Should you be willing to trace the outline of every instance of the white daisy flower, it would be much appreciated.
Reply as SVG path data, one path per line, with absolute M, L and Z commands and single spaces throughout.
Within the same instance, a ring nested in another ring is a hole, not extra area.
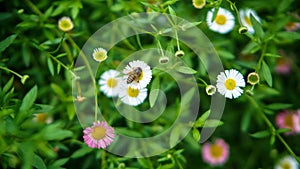
M 129 86 L 134 89 L 140 89 L 144 88 L 150 83 L 152 76 L 152 72 L 149 65 L 148 66 L 145 62 L 138 60 L 130 62 L 129 63 L 122 72 L 126 75 L 124 75 L 124 79 L 128 85 Z
M 147 88 L 138 89 L 136 88 L 131 88 L 133 87 L 126 85 L 124 82 L 120 90 L 119 97 L 123 103 L 134 106 L 136 106 L 142 103 L 146 99 L 147 95 Z
M 224 72 L 221 72 L 217 77 L 217 86 L 216 84 L 219 93 L 223 95 L 227 98 L 231 98 L 230 99 L 239 97 L 243 92 L 243 90 L 239 87 L 245 87 L 245 82 L 243 77 L 241 73 L 234 69 L 230 69 L 232 70 L 225 70 L 225 74 Z
M 65 16 L 61 18 L 60 18 L 58 22 L 58 27 L 61 31 L 66 32 L 71 31 L 74 27 L 74 25 L 71 19 L 70 18 L 70 17 Z
M 298 162 L 291 156 L 287 156 L 283 158 L 279 161 L 279 163 L 273 168 L 276 169 L 298 169 Z
M 228 33 L 228 32 L 232 30 L 235 24 L 235 19 L 231 12 L 225 9 L 220 7 L 214 21 L 212 21 L 214 9 L 208 12 L 207 17 L 207 23 L 209 27 L 212 31 L 218 32 L 222 34 Z
M 107 51 L 105 49 L 101 48 L 95 48 L 92 55 L 95 61 L 96 60 L 97 62 L 101 62 L 105 60 L 106 60 L 107 56 Z
M 240 10 L 240 16 L 242 24 L 248 28 L 248 32 L 252 34 L 254 33 L 254 31 L 250 18 L 250 14 L 253 15 L 253 16 L 256 20 L 260 22 L 260 19 L 254 10 L 250 9 L 243 9 L 245 10 Z
M 109 70 L 105 72 L 101 75 L 101 76 L 99 81 L 100 89 L 106 96 L 111 97 L 118 96 L 121 84 L 121 77 L 118 77 L 120 74 L 121 73 L 115 70 Z

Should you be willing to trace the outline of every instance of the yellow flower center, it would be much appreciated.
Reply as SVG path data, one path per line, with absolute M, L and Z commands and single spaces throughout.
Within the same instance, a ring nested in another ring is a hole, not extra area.
M 105 53 L 101 51 L 96 53 L 95 54 L 94 56 L 97 61 L 102 61 L 106 59 L 107 57 L 106 53 Z
M 40 114 L 36 114 L 36 121 L 39 122 L 46 122 L 47 118 L 47 114 L 45 113 L 38 113 Z
M 139 89 L 134 89 L 130 87 L 128 87 L 127 92 L 130 97 L 137 97 L 139 93 Z
M 220 25 L 224 25 L 225 24 L 227 20 L 225 16 L 223 15 L 217 15 L 215 19 L 215 22 Z
M 216 144 L 213 144 L 210 148 L 210 153 L 213 157 L 218 158 L 220 158 L 223 154 L 223 149 L 220 145 Z
M 194 0 L 193 3 L 194 7 L 201 9 L 206 3 L 206 0 Z
M 225 86 L 227 90 L 232 90 L 236 88 L 236 81 L 233 79 L 230 78 L 225 81 Z
M 285 125 L 291 128 L 293 128 L 293 118 L 292 114 L 287 114 L 285 117 L 284 121 Z
M 61 23 L 61 27 L 65 29 L 69 29 L 71 27 L 71 23 L 67 20 L 63 20 Z
M 291 169 L 291 167 L 289 163 L 285 162 L 281 165 L 281 168 L 284 169 Z
M 94 128 L 91 134 L 91 135 L 95 140 L 99 140 L 105 137 L 106 133 L 106 129 L 101 126 L 98 126 Z
M 119 83 L 118 82 L 115 78 L 111 78 L 107 80 L 107 86 L 111 88 L 117 87 L 115 86 Z
M 252 26 L 252 24 L 250 18 L 251 17 L 245 16 L 244 19 L 246 23 L 250 26 Z

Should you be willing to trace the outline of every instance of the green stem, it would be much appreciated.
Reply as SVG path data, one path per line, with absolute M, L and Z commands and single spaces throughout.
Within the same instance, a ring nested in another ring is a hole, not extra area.
M 175 33 L 175 35 L 177 46 L 177 51 L 180 51 L 180 46 L 178 38 L 178 34 L 176 29 L 174 29 Z
M 207 85 L 207 84 L 203 79 L 199 78 L 198 78 L 206 87 Z
M 265 42 L 262 49 L 262 52 L 257 65 L 255 71 L 256 72 L 258 72 L 260 70 L 261 66 L 262 63 L 264 58 L 267 46 L 267 42 Z
M 12 73 L 17 76 L 21 79 L 23 78 L 23 76 L 16 72 L 12 70 L 5 67 L 0 66 L 0 69 L 2 69 Z
M 160 42 L 158 38 L 157 39 L 157 35 L 155 38 L 156 38 L 158 46 L 160 50 L 160 52 L 162 56 L 163 57 L 164 57 L 164 53 Z
M 71 73 L 74 78 L 78 78 L 76 74 L 67 66 L 55 57 L 49 53 L 47 53 L 47 57 L 48 56 L 58 64 L 60 65 Z
M 276 136 L 281 142 L 285 147 L 290 154 L 300 163 L 300 160 L 290 147 L 278 132 L 276 132 L 276 130 L 274 126 L 264 113 L 263 111 L 258 104 L 252 97 L 247 95 L 248 98 L 255 108 L 257 108 L 259 114 L 263 119 L 270 129 L 272 133 L 272 134 L 276 133 Z
M 25 1 L 27 4 L 31 9 L 33 11 L 40 16 L 43 16 L 43 14 L 39 9 L 39 8 L 34 5 L 30 0 L 25 0 Z
M 230 0 L 226 0 L 230 5 L 231 6 L 233 11 L 235 12 L 238 19 L 238 21 L 241 27 L 242 26 L 243 26 L 239 13 L 239 12 L 236 6 L 235 7 L 235 3 L 231 2 Z
M 89 73 L 91 77 L 93 83 L 95 98 L 94 96 L 95 104 L 95 115 L 94 117 L 96 122 L 98 119 L 97 115 L 98 113 L 98 94 L 96 82 L 95 77 L 93 73 L 92 69 L 86 56 L 82 51 L 80 54 L 80 55 L 84 61 L 87 67 Z M 66 34 L 67 38 L 75 49 L 79 52 L 81 51 L 81 50 L 69 34 Z

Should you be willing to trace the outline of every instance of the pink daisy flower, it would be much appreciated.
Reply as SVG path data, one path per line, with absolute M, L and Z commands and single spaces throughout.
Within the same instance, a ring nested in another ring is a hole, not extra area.
M 299 122 L 299 115 L 294 113 L 287 110 L 285 110 L 283 111 L 278 113 L 276 117 L 276 123 L 279 128 L 286 128 L 291 130 L 292 131 L 286 132 L 287 135 L 294 134 L 298 131 L 298 132 L 300 131 Z
M 218 139 L 213 143 L 205 143 L 202 148 L 202 156 L 204 161 L 209 164 L 213 166 L 216 166 L 224 164 L 227 160 L 229 156 L 229 147 L 227 143 L 222 139 Z
M 291 61 L 286 57 L 281 57 L 283 58 L 279 58 L 277 61 L 277 63 L 275 69 L 275 70 L 277 74 L 289 74 L 291 70 Z
M 101 148 L 105 148 L 113 142 L 115 136 L 114 133 L 114 128 L 113 128 L 106 123 L 105 121 L 100 121 L 102 122 L 96 121 L 98 122 L 94 122 L 92 127 L 89 127 L 83 130 L 84 135 L 83 137 L 85 142 L 88 146 L 92 148 L 96 148 L 100 149 Z

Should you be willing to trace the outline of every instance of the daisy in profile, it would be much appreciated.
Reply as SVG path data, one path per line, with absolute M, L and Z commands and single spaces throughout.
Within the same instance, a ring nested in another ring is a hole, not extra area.
M 284 157 L 281 159 L 280 160 L 274 168 L 275 169 L 299 169 L 298 166 L 299 168 L 298 161 L 297 163 L 296 159 L 291 156 L 287 156 L 285 157 Z
M 213 143 L 205 143 L 202 148 L 202 157 L 204 161 L 212 166 L 216 166 L 224 164 L 228 159 L 229 155 L 229 147 L 227 143 L 222 139 L 218 139 Z
M 119 95 L 119 97 L 123 103 L 133 106 L 136 106 L 144 102 L 144 101 L 147 96 L 147 88 L 138 89 L 136 88 L 132 88 L 132 87 L 125 84 L 125 82 L 124 82 L 121 88 Z
M 102 74 L 99 81 L 98 82 L 100 86 L 100 89 L 106 96 L 111 97 L 118 96 L 120 90 L 121 82 L 121 77 L 117 77 L 120 75 L 120 72 L 111 69 L 107 71 Z
M 217 77 L 217 83 L 216 85 L 219 93 L 223 95 L 227 98 L 231 98 L 230 99 L 239 97 L 243 92 L 243 90 L 239 87 L 245 87 L 245 82 L 243 77 L 241 73 L 234 69 L 230 69 L 232 70 L 225 70 L 225 74 L 224 72 L 221 72 Z
M 101 48 L 95 48 L 92 55 L 95 61 L 96 60 L 97 62 L 101 62 L 105 60 L 106 60 L 107 56 L 107 51 L 105 49 Z
M 288 132 L 286 132 L 286 135 L 296 134 L 295 133 L 300 130 L 299 123 L 299 115 L 295 113 L 291 112 L 287 110 L 283 110 L 285 111 L 279 112 L 276 116 L 276 125 L 280 128 L 286 128 L 291 130 Z
M 150 83 L 152 76 L 152 72 L 149 65 L 148 66 L 145 62 L 138 60 L 130 62 L 129 63 L 122 72 L 126 75 L 124 75 L 124 80 L 126 81 L 127 85 L 131 87 L 133 89 L 140 89 L 144 88 Z
M 63 17 L 60 19 L 59 19 L 58 23 L 58 27 L 61 31 L 66 32 L 71 31 L 74 27 L 74 25 L 71 19 L 70 18 L 70 17 L 65 16 Z
M 210 96 L 214 94 L 215 94 L 216 90 L 216 87 L 213 85 L 207 85 L 206 87 L 206 91 L 207 95 L 211 95 Z
M 114 128 L 113 128 L 110 126 L 104 121 L 98 121 L 93 123 L 93 126 L 87 128 L 83 130 L 84 135 L 83 138 L 85 142 L 88 146 L 92 148 L 96 148 L 100 149 L 101 148 L 105 148 L 113 142 L 115 136 L 114 132 Z
M 220 7 L 216 16 L 214 20 L 212 20 L 213 18 L 213 14 L 215 9 L 212 9 L 212 10 L 208 12 L 206 21 L 209 27 L 212 31 L 218 32 L 222 34 L 225 34 L 232 30 L 235 24 L 235 19 L 231 12 L 225 9 Z
M 250 15 L 252 15 L 256 20 L 260 22 L 260 19 L 254 10 L 250 9 L 243 9 L 245 10 L 240 10 L 240 16 L 242 24 L 247 27 L 249 33 L 253 34 L 254 32 L 254 30 L 250 19 Z

